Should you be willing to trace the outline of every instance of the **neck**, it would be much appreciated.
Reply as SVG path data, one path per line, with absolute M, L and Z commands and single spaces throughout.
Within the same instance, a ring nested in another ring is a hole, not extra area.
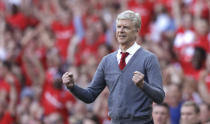
M 126 44 L 120 44 L 120 48 L 122 52 L 126 52 L 126 50 L 130 48 L 135 42 L 136 41 L 131 41 L 133 42 L 129 42 Z

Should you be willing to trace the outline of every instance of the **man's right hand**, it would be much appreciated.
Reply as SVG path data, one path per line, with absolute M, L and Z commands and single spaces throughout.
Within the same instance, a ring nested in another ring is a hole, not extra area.
M 71 72 L 67 72 L 63 74 L 62 79 L 63 84 L 68 88 L 73 88 L 74 84 L 73 74 Z

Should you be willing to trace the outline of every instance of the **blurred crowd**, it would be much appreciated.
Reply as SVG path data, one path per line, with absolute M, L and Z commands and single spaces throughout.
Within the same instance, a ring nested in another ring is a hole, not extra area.
M 210 93 L 210 0 L 0 0 L 0 124 L 102 124 L 110 124 L 110 119 L 108 116 L 107 99 L 109 92 L 107 87 L 93 104 L 85 104 L 72 96 L 66 88 L 62 86 L 61 77 L 64 72 L 69 71 L 73 72 L 77 84 L 83 87 L 88 86 L 102 57 L 118 49 L 118 45 L 115 36 L 115 20 L 118 13 L 127 9 L 132 10 L 140 14 L 142 22 L 141 29 L 137 42 L 143 47 L 151 51 L 157 55 L 160 63 L 163 79 L 163 86 L 166 93 L 164 104 L 159 106 L 166 106 L 167 110 L 165 118 L 163 113 L 156 111 L 158 105 L 154 104 L 153 117 L 156 123 L 161 123 L 161 120 L 165 119 L 167 124 L 178 124 L 184 122 L 184 112 L 181 112 L 182 105 L 187 101 L 192 101 L 198 106 L 200 113 L 196 114 L 197 120 L 203 124 L 207 124 L 210 119 L 210 101 L 209 97 Z

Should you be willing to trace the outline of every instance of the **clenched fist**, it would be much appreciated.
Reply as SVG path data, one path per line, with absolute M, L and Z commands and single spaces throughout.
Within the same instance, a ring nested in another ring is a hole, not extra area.
M 140 73 L 142 72 L 136 71 L 135 70 L 132 80 L 135 84 L 137 87 L 142 88 L 143 88 L 144 80 L 144 74 Z
M 74 85 L 74 81 L 73 74 L 71 72 L 67 72 L 63 74 L 62 79 L 63 84 L 68 88 L 72 88 Z

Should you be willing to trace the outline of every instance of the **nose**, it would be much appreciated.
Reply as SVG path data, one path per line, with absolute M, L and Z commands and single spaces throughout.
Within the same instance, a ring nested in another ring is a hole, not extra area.
M 120 27 L 119 30 L 119 32 L 124 32 L 124 28 L 122 27 Z

